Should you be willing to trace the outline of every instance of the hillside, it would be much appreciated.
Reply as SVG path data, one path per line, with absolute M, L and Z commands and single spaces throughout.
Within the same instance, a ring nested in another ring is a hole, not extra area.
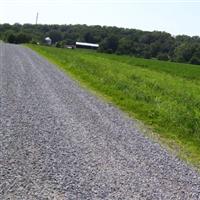
M 31 48 L 58 65 L 62 69 L 88 87 L 102 95 L 135 118 L 141 120 L 159 135 L 160 139 L 177 150 L 181 157 L 185 158 L 200 166 L 200 85 L 200 68 L 194 65 L 174 63 L 154 60 L 141 59 L 127 56 L 121 56 L 105 54 L 87 50 L 71 50 L 40 46 L 28 45 Z
M 19 44 L 24 43 L 31 43 L 35 44 L 37 43 L 44 44 L 45 37 L 51 37 L 53 46 L 62 47 L 66 45 L 71 45 L 78 41 L 81 42 L 97 43 L 100 45 L 99 52 L 112 53 L 123 55 L 131 55 L 144 58 L 155 58 L 159 60 L 164 60 L 194 64 L 200 64 L 200 36 L 192 36 L 182 35 L 174 36 L 167 32 L 155 31 L 151 32 L 134 29 L 121 28 L 117 27 L 104 26 L 72 25 L 46 25 L 40 24 L 36 25 L 30 24 L 24 24 L 22 25 L 17 23 L 13 25 L 7 24 L 0 24 L 0 38 L 6 42 Z

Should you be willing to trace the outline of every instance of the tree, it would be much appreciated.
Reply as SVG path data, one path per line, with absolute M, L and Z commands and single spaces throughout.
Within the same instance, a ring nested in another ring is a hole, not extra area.
M 16 43 L 16 36 L 12 33 L 8 35 L 6 41 L 9 43 Z
M 159 53 L 157 56 L 158 60 L 162 60 L 165 61 L 169 60 L 169 55 L 166 53 Z
M 200 63 L 200 57 L 196 56 L 198 55 L 193 55 L 191 59 L 190 60 L 191 65 L 192 64 L 196 64 L 199 65 Z
M 193 49 L 191 45 L 187 43 L 184 43 L 182 44 L 175 49 L 175 60 L 178 62 L 187 62 L 185 63 L 189 62 L 193 55 Z
M 84 41 L 90 43 L 94 43 L 95 41 L 93 35 L 92 36 L 91 32 L 86 32 L 84 35 Z
M 120 39 L 118 43 L 117 53 L 120 54 L 129 54 L 131 53 L 132 43 L 132 41 L 128 38 L 124 37 Z
M 101 50 L 106 51 L 109 53 L 113 53 L 117 50 L 118 44 L 118 38 L 116 36 L 112 35 L 113 36 L 110 36 L 104 39 L 102 43 L 100 45 Z
M 5 40 L 6 41 L 9 43 L 21 44 L 22 43 L 27 43 L 31 42 L 32 38 L 30 35 L 23 33 L 15 34 L 14 32 L 10 31 L 8 31 L 6 35 Z
M 22 25 L 17 23 L 13 25 L 7 24 L 0 24 L 0 38 L 7 42 L 14 43 L 24 43 L 33 41 L 42 43 L 47 36 L 52 39 L 53 44 L 58 44 L 56 45 L 62 47 L 66 44 L 75 44 L 76 41 L 82 41 L 100 44 L 100 51 L 102 52 L 122 54 L 133 55 L 138 57 L 151 58 L 157 58 L 163 60 L 168 60 L 180 62 L 198 64 L 200 56 L 199 57 L 200 47 L 200 37 L 196 36 L 192 37 L 184 35 L 180 35 L 175 37 L 170 35 L 169 33 L 156 31 L 150 32 L 133 29 L 102 26 L 74 25 L 39 25 L 26 24 Z
M 198 45 L 195 45 L 195 50 L 191 59 L 190 58 L 190 63 L 193 64 L 198 64 L 199 66 L 200 62 L 200 44 L 196 44 Z
M 54 30 L 50 32 L 49 32 L 48 36 L 52 39 L 52 43 L 55 44 L 57 42 L 61 41 L 63 38 L 62 33 L 59 31 Z
M 28 43 L 32 40 L 32 37 L 30 35 L 23 33 L 19 33 L 16 37 L 16 42 L 17 44 Z

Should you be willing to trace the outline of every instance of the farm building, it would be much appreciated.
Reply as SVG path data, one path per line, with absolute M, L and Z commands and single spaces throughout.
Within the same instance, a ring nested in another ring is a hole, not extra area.
M 45 39 L 45 43 L 49 45 L 53 44 L 52 43 L 52 39 L 50 37 L 46 37 Z
M 90 43 L 80 42 L 76 42 L 76 48 L 81 48 L 94 49 L 98 49 L 99 48 L 99 44 Z

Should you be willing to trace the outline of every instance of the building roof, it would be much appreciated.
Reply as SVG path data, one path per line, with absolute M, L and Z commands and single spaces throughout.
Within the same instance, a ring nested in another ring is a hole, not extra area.
M 76 45 L 84 46 L 93 47 L 97 47 L 98 49 L 99 45 L 99 44 L 90 43 L 82 42 L 76 42 Z
M 51 38 L 50 37 L 46 37 L 45 40 L 48 41 L 46 40 L 51 41 Z

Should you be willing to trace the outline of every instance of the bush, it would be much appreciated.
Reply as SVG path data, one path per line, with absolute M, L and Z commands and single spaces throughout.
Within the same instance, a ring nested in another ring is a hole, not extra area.
M 33 44 L 37 44 L 38 43 L 34 40 L 33 40 L 29 43 Z
M 7 42 L 10 43 L 16 43 L 16 36 L 15 35 L 11 33 L 11 34 L 8 35 L 6 39 Z
M 17 44 L 28 43 L 32 40 L 31 36 L 27 34 L 21 33 L 19 33 L 16 37 L 16 42 Z
M 157 56 L 158 60 L 162 60 L 165 61 L 169 60 L 169 58 L 167 54 L 165 53 L 159 53 Z
M 191 64 L 200 64 L 200 57 L 198 57 L 195 55 L 194 54 L 190 61 Z
M 11 33 L 9 33 L 6 37 L 6 41 L 9 43 L 21 44 L 22 43 L 30 43 L 30 42 L 32 39 L 30 35 L 22 33 L 17 34 Z
M 61 42 L 56 42 L 55 46 L 58 48 L 64 48 L 65 44 L 65 42 L 63 41 L 59 41 Z

